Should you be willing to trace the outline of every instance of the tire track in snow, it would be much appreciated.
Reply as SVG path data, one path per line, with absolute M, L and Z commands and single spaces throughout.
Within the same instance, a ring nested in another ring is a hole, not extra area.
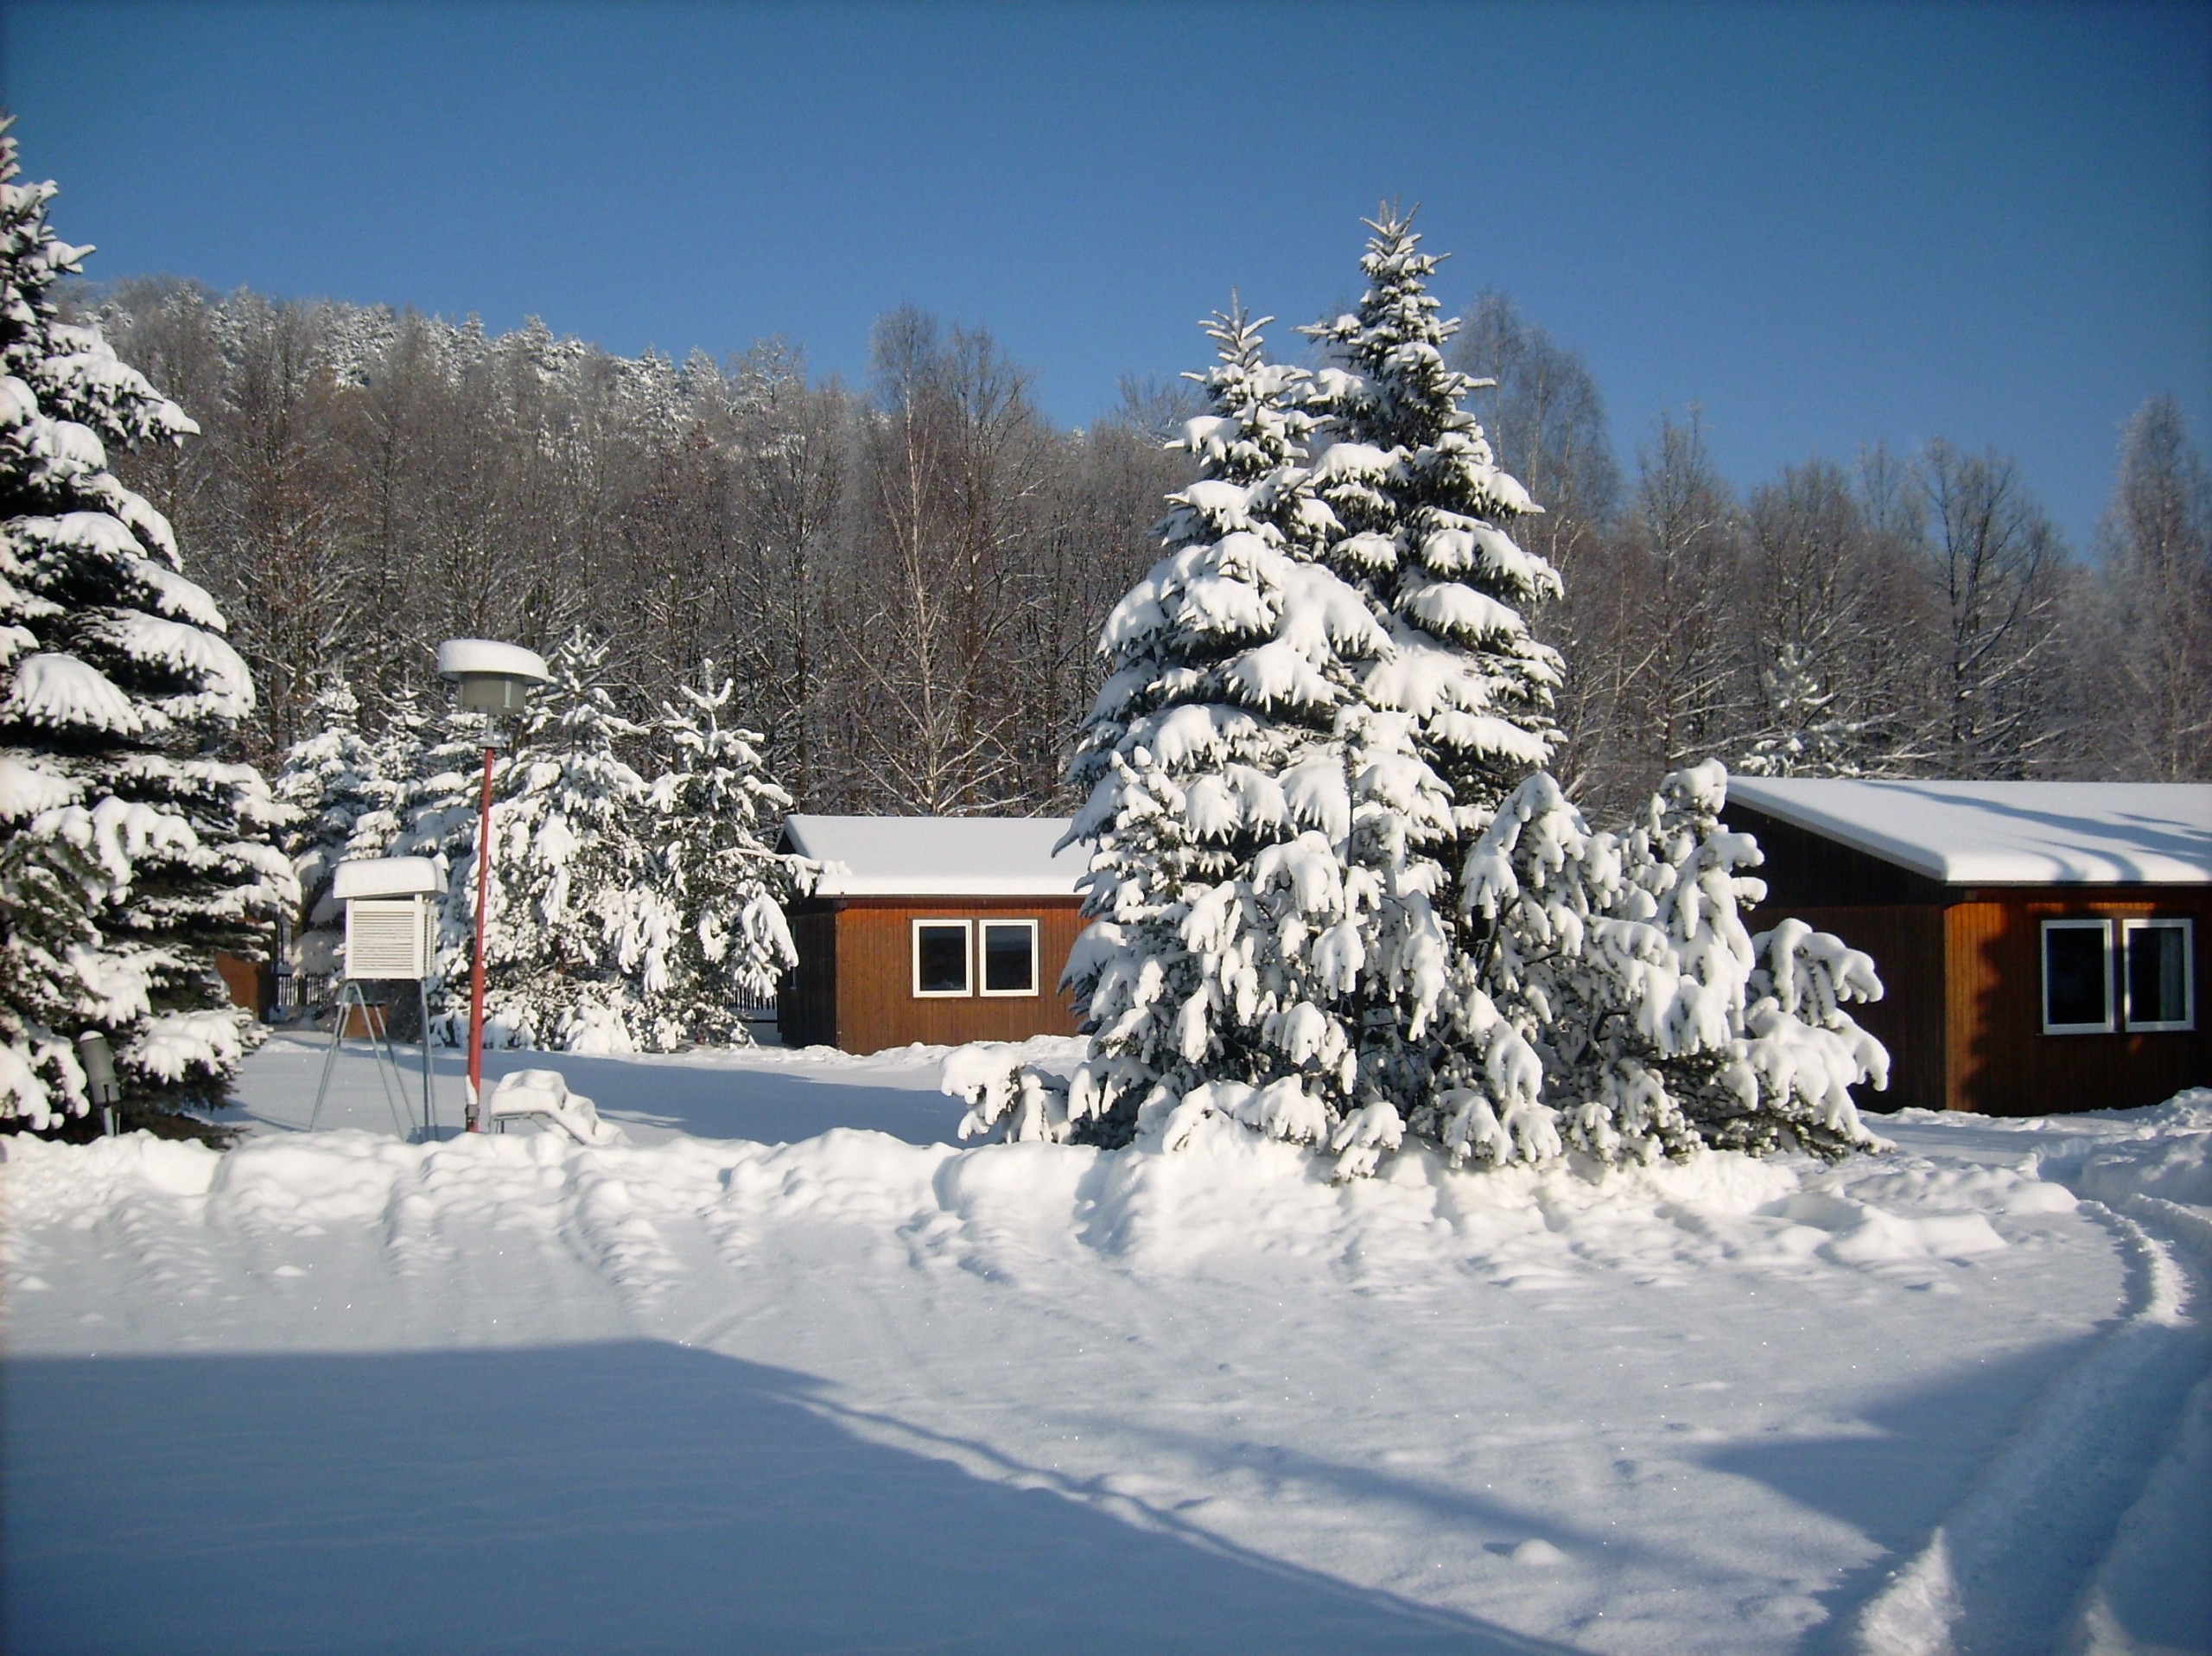
M 569 1154 L 562 1226 L 582 1256 L 592 1263 L 632 1310 L 649 1310 L 681 1274 L 681 1264 L 626 1181 L 615 1174 L 601 1153 L 581 1148 Z
M 2169 1452 L 2212 1352 L 2203 1265 L 2178 1239 L 2159 1237 L 2137 1218 L 2087 1199 L 2081 1208 L 2113 1228 L 2135 1262 L 2139 1305 L 2124 1322 L 2039 1399 L 2020 1427 L 1923 1548 L 1863 1609 L 1856 1626 L 1855 1647 L 1870 1656 L 1988 1656 L 2058 1649 L 2069 1626 L 2078 1630 L 2101 1565 Z M 2156 1220 L 2170 1204 L 2135 1196 L 2124 1202 L 2132 1212 Z

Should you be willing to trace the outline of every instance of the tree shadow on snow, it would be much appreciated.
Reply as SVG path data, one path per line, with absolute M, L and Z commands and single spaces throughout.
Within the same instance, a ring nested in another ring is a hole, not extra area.
M 557 1068 L 575 1090 L 593 1098 L 600 1111 L 612 1120 L 671 1129 L 699 1137 L 792 1143 L 836 1128 L 879 1131 L 912 1144 L 956 1143 L 957 1125 L 969 1107 L 963 1100 L 938 1092 L 932 1080 L 926 1088 L 851 1083 L 798 1067 L 724 1067 L 585 1057 L 564 1053 L 505 1053 L 495 1067 L 487 1054 L 487 1073 L 528 1067 Z
M 555 1068 L 611 1121 L 709 1138 L 791 1143 L 838 1127 L 880 1131 L 912 1144 L 957 1143 L 957 1127 L 968 1106 L 933 1087 L 846 1082 L 835 1067 L 713 1065 L 510 1049 L 484 1054 L 487 1080 L 524 1068 Z M 236 1090 L 236 1105 L 217 1115 L 226 1124 L 253 1121 L 282 1129 L 304 1129 L 312 1112 L 326 1046 L 296 1035 L 255 1055 Z M 393 1133 L 396 1121 L 368 1042 L 356 1040 L 344 1045 L 319 1125 Z M 448 1048 L 433 1052 L 436 1114 L 447 1136 L 461 1124 L 466 1054 Z M 418 1048 L 398 1048 L 404 1111 L 419 1110 Z
M 1934 1531 L 1965 1498 L 1982 1468 L 2000 1453 L 2038 1399 L 2097 1343 L 2094 1336 L 2064 1340 L 1948 1372 L 1928 1383 L 1891 1392 L 1861 1414 L 1868 1430 L 1843 1437 L 1741 1439 L 1687 1456 L 1710 1468 L 1755 1479 L 1798 1503 L 1851 1524 L 1884 1550 L 1873 1560 L 1848 1573 L 1820 1598 L 1831 1614 L 1801 1645 L 1808 1653 L 1845 1649 L 1856 1617 L 1896 1570 L 1923 1549 Z M 2012 1590 L 2031 1590 L 2031 1584 L 2013 1583 Z
M 11 1360 L 4 1367 L 4 1646 L 12 1651 L 385 1651 L 1540 1652 L 1557 1647 L 1222 1549 L 1132 1526 L 1075 1500 L 975 1479 L 952 1464 L 858 1438 L 808 1405 L 817 1384 L 805 1376 L 666 1344 L 641 1341 L 496 1351 Z

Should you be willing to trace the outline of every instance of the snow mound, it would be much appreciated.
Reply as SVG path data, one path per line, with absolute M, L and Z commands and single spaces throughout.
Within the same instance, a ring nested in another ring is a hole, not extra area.
M 1933 1258 L 1960 1258 L 2005 1247 L 2006 1244 L 1981 1213 L 1941 1214 L 1909 1220 L 1861 1201 L 1827 1194 L 1808 1193 L 1786 1199 L 1772 1209 L 1778 1216 L 1827 1235 L 1813 1245 L 1825 1256 L 1845 1264 L 1878 1264 Z
M 2144 1110 L 2107 1112 L 2082 1121 L 2091 1131 L 2066 1140 L 2040 1158 L 2047 1176 L 2063 1181 L 2081 1195 L 2118 1207 L 2138 1196 L 2194 1207 L 2212 1207 L 2212 1087 L 2193 1087 L 2158 1106 Z M 2107 1124 L 2124 1130 L 2118 1133 L 2094 1131 Z
M 486 1103 L 483 1118 L 487 1124 L 512 1120 L 539 1118 L 558 1124 L 581 1144 L 607 1144 L 626 1142 L 621 1128 L 600 1119 L 593 1100 L 570 1090 L 560 1072 L 548 1069 L 525 1069 L 512 1072 L 499 1081 Z

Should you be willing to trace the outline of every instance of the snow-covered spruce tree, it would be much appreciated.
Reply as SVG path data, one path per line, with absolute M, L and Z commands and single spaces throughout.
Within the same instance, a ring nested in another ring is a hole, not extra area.
M 1759 776 L 1855 777 L 1868 774 L 1867 751 L 1872 744 L 1869 723 L 1846 719 L 1834 713 L 1835 691 L 1825 690 L 1799 646 L 1787 642 L 1777 650 L 1773 665 L 1763 674 L 1770 715 L 1770 728 L 1756 738 L 1738 767 L 1745 774 Z
M 607 914 L 619 966 L 638 1000 L 631 1022 L 639 1045 L 668 1051 L 682 1041 L 748 1045 L 752 1037 L 735 1004 L 773 997 L 782 975 L 798 963 L 781 904 L 811 887 L 812 864 L 774 850 L 775 825 L 793 801 L 766 774 L 759 733 L 721 723 L 735 686 L 709 659 L 702 664 L 701 685 L 679 686 L 681 705 L 665 704 L 658 731 L 669 748 L 670 767 L 649 789 L 648 849 L 639 882 L 613 893 Z
M 424 772 L 429 721 L 413 687 L 403 686 L 391 699 L 381 733 L 370 743 L 369 766 L 365 776 L 363 806 L 343 852 L 345 859 L 370 859 L 394 854 L 408 825 L 410 788 Z
M 312 733 L 292 745 L 284 754 L 272 791 L 288 814 L 281 841 L 301 884 L 302 905 L 296 919 L 303 939 L 309 931 L 327 931 L 343 921 L 339 905 L 330 896 L 332 872 L 353 846 L 362 818 L 390 799 L 378 770 L 378 755 L 359 729 L 359 701 L 342 678 L 333 673 L 314 697 L 306 718 Z
M 1376 220 L 1361 267 L 1369 284 L 1356 311 L 1302 330 L 1325 345 L 1333 365 L 1316 373 L 1311 407 L 1323 418 L 1313 468 L 1314 487 L 1342 526 L 1323 551 L 1328 564 L 1369 596 L 1391 629 L 1392 654 L 1366 678 L 1366 700 L 1407 718 L 1415 748 L 1452 793 L 1456 850 L 1463 851 L 1521 779 L 1547 762 L 1556 737 L 1551 706 L 1563 669 L 1556 653 L 1533 637 L 1524 612 L 1562 591 L 1554 570 L 1512 540 L 1514 520 L 1541 510 L 1516 480 L 1499 468 L 1481 426 L 1462 404 L 1483 383 L 1446 366 L 1442 348 L 1458 328 L 1426 289 L 1440 259 L 1421 252 L 1408 219 L 1386 213 Z
M 1110 615 L 1100 645 L 1110 670 L 1070 769 L 1090 796 L 1071 832 L 1094 846 L 1085 911 L 1094 918 L 1066 974 L 1094 1039 L 1063 1100 L 1039 1077 L 978 1078 L 972 1128 L 1007 1117 L 1014 1136 L 1075 1134 L 1111 1145 L 1143 1131 L 1172 1147 L 1217 1111 L 1280 1137 L 1332 1145 L 1348 1171 L 1365 1170 L 1400 1130 L 1391 1099 L 1418 1084 L 1408 1041 L 1422 1038 L 1445 984 L 1446 933 L 1429 904 L 1444 871 L 1413 850 L 1418 839 L 1449 839 L 1448 799 L 1407 748 L 1404 720 L 1374 717 L 1360 685 L 1391 646 L 1368 602 L 1315 557 L 1339 526 L 1312 492 L 1304 460 L 1306 375 L 1264 360 L 1260 327 L 1240 313 L 1214 319 L 1218 363 L 1203 377 L 1212 411 L 1188 424 L 1179 445 L 1198 457 L 1202 477 L 1171 500 L 1163 557 Z
M 180 1107 L 220 1094 L 249 1041 L 251 1019 L 231 1006 L 213 965 L 218 950 L 252 959 L 263 950 L 262 927 L 299 895 L 289 863 L 270 840 L 280 812 L 257 771 L 219 756 L 254 701 L 250 672 L 222 636 L 226 622 L 207 594 L 185 577 L 169 524 L 108 469 L 111 447 L 177 441 L 197 428 L 91 330 L 62 322 L 53 290 L 90 251 L 59 242 L 46 221 L 54 185 L 18 183 L 15 143 L 0 121 L 0 1116 L 43 1131 L 88 1108 L 72 1040 L 88 1029 L 110 1035 L 123 1068 L 125 1116 L 150 1125 Z
M 1541 509 L 1497 460 L 1465 399 L 1483 383 L 1447 366 L 1443 348 L 1457 328 L 1427 289 L 1439 261 L 1422 252 L 1408 218 L 1386 212 L 1376 220 L 1361 268 L 1368 283 L 1356 310 L 1302 331 L 1325 345 L 1331 364 L 1315 373 L 1310 406 L 1320 417 L 1313 485 L 1338 525 L 1320 556 L 1363 595 L 1389 634 L 1389 648 L 1362 678 L 1362 697 L 1370 729 L 1395 730 L 1407 755 L 1400 764 L 1450 800 L 1444 822 L 1409 818 L 1403 825 L 1414 857 L 1436 859 L 1446 870 L 1432 894 L 1448 933 L 1448 982 L 1436 997 L 1437 1014 L 1403 1035 L 1415 1049 L 1385 1095 L 1415 1134 L 1457 1148 L 1469 1127 L 1467 1098 L 1447 1106 L 1445 1099 L 1495 1091 L 1501 1128 L 1524 1155 L 1541 1157 L 1552 1143 L 1543 1116 L 1515 1105 L 1514 1078 L 1527 1079 L 1529 1054 L 1488 1000 L 1479 975 L 1483 939 L 1457 889 L 1465 854 L 1514 787 L 1547 762 L 1558 735 L 1550 715 L 1563 664 L 1532 634 L 1526 612 L 1562 591 L 1554 570 L 1512 539 L 1513 522 Z
M 548 664 L 552 682 L 537 695 L 514 758 L 496 778 L 492 818 L 493 875 L 486 938 L 486 1019 L 513 1043 L 575 1051 L 621 1052 L 638 1048 L 644 1008 L 620 966 L 618 919 L 647 876 L 640 826 L 647 786 L 615 753 L 615 742 L 643 733 L 617 710 L 603 681 L 608 650 L 578 627 L 557 647 Z M 467 896 L 451 906 L 473 914 L 474 870 L 469 869 Z M 465 1010 L 466 954 L 448 997 L 458 990 Z
M 385 736 L 388 762 L 397 763 L 412 748 L 413 765 L 398 790 L 394 814 L 399 824 L 383 854 L 428 857 L 437 863 L 448 876 L 432 967 L 424 986 L 437 1039 L 457 1047 L 466 1040 L 476 888 L 474 861 L 480 813 L 481 767 L 486 728 L 482 716 L 452 708 L 435 723 L 422 715 L 410 692 L 395 702 Z M 369 854 L 368 842 L 381 825 L 373 815 L 358 824 L 359 838 L 353 854 Z M 503 751 L 494 761 L 494 797 L 513 768 L 513 755 Z
M 1506 800 L 1470 854 L 1463 874 L 1466 903 L 1482 925 L 1482 1006 L 1512 1034 L 1491 1049 L 1513 1057 L 1484 1084 L 1440 1094 L 1435 1112 L 1452 1155 L 1499 1162 L 1555 1154 L 1557 1136 L 1606 1161 L 1655 1159 L 1705 1145 L 1764 1152 L 1796 1147 L 1833 1156 L 1872 1144 L 1847 1089 L 1866 1081 L 1886 1085 L 1887 1054 L 1850 1016 L 1846 1003 L 1882 995 L 1871 959 L 1791 918 L 1754 936 L 1742 914 L 1765 895 L 1764 882 L 1743 872 L 1762 860 L 1754 839 L 1720 826 L 1727 774 L 1714 761 L 1669 775 L 1642 819 L 1624 836 L 1592 832 L 1546 773 L 1533 774 Z

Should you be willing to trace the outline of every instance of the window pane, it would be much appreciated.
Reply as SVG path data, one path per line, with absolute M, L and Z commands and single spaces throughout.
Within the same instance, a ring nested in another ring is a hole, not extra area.
M 1027 924 L 987 923 L 984 927 L 984 987 L 988 992 L 1028 993 L 1035 991 L 1034 928 Z
M 963 926 L 925 924 L 918 927 L 918 990 L 924 993 L 965 993 L 969 988 L 967 931 Z
M 2132 928 L 2127 935 L 2128 1011 L 2131 1023 L 2180 1022 L 2188 1016 L 2185 976 L 2186 930 L 2181 926 L 2156 926 Z
M 2045 1022 L 2050 1025 L 2102 1025 L 2109 1022 L 2106 954 L 2107 932 L 2103 927 L 2049 927 L 2044 932 Z

